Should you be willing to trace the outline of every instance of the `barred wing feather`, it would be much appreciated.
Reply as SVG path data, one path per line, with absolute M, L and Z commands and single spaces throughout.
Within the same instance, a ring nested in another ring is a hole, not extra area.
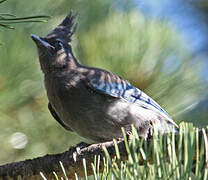
M 95 78 L 90 80 L 90 86 L 97 91 L 103 94 L 109 95 L 113 97 L 120 98 L 128 102 L 137 104 L 142 107 L 145 108 L 150 109 L 150 110 L 159 112 L 164 117 L 169 121 L 169 123 L 177 127 L 178 127 L 176 123 L 173 121 L 165 110 L 161 108 L 159 104 L 157 103 L 151 98 L 143 92 L 129 83 L 128 81 L 122 79 L 121 78 L 119 83 L 117 82 L 110 82 L 100 81 L 99 79 Z

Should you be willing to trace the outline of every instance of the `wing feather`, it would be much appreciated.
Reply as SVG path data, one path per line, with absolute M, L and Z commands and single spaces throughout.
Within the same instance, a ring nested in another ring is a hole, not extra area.
M 159 113 L 169 121 L 169 123 L 177 127 L 178 127 L 176 123 L 172 120 L 166 111 L 157 103 L 151 98 L 139 89 L 130 84 L 129 82 L 113 74 L 108 73 L 105 78 L 101 78 L 97 75 L 93 77 L 90 78 L 89 83 L 91 87 L 92 88 L 98 92 L 104 94 L 117 98 L 121 98 L 126 101 L 132 103 L 134 103 L 141 107 L 146 108 Z M 103 76 L 104 74 L 105 73 L 100 74 Z M 109 75 L 111 79 L 110 81 L 109 79 Z

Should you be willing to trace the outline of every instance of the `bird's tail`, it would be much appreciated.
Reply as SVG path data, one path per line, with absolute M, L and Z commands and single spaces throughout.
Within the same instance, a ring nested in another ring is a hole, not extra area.
M 70 42 L 71 40 L 72 35 L 74 34 L 77 28 L 77 23 L 75 23 L 75 21 L 77 14 L 73 14 L 71 10 L 70 12 L 66 17 L 52 32 L 47 35 L 48 38 L 54 38 L 52 37 L 56 38 L 57 37 L 65 41 Z

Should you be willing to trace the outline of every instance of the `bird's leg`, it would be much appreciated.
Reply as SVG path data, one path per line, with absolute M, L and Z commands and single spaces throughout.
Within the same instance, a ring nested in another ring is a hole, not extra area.
M 148 140 L 152 139 L 153 135 L 153 128 L 151 126 L 148 130 L 147 134 L 145 138 L 147 140 Z
M 145 139 L 148 140 L 152 139 L 153 134 L 154 130 L 153 124 L 151 120 L 150 122 L 150 126 L 151 125 L 147 132 L 146 137 Z

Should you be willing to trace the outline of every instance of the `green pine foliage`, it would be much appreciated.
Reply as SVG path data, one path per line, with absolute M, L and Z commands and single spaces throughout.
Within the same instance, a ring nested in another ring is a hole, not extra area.
M 13 29 L 14 29 L 13 24 L 27 23 L 42 22 L 47 22 L 47 19 L 51 16 L 40 16 L 42 15 L 35 16 L 19 17 L 16 16 L 16 15 L 8 13 L 0 13 L 0 28 Z M 0 4 L 6 1 L 8 0 L 0 0 Z
M 105 157 L 101 162 L 100 156 L 95 156 L 95 162 L 91 166 L 94 174 L 88 177 L 85 158 L 83 161 L 83 170 L 85 175 L 82 179 L 77 177 L 76 179 L 95 180 L 165 180 L 202 180 L 208 180 L 208 141 L 205 129 L 201 130 L 203 137 L 201 141 L 199 141 L 199 129 L 195 128 L 190 124 L 181 123 L 178 135 L 174 133 L 163 136 L 154 134 L 154 136 L 151 143 L 139 137 L 135 129 L 132 130 L 133 134 L 131 140 L 127 140 L 125 133 L 123 133 L 127 154 L 128 152 L 128 158 L 126 161 L 122 161 L 120 156 L 118 147 L 115 140 L 115 146 L 116 156 L 112 160 L 108 152 L 104 147 Z M 60 163 L 65 176 L 66 177 L 58 177 L 54 171 L 54 177 L 56 180 L 63 179 L 70 179 L 65 171 L 62 163 Z M 102 162 L 104 166 L 103 170 L 101 173 L 99 167 Z M 42 177 L 46 179 L 43 173 L 41 173 Z M 142 160 L 143 165 L 139 165 Z

